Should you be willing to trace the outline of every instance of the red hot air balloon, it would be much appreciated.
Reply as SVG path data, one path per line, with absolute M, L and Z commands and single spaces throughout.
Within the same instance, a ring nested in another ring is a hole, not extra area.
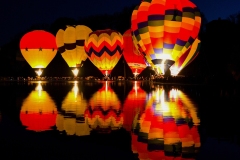
M 104 75 L 108 76 L 111 72 L 120 59 L 122 55 L 123 49 L 123 40 L 122 35 L 118 32 L 114 30 L 108 29 L 104 30 L 99 30 L 91 32 L 87 38 L 86 38 L 84 47 L 89 59 L 103 74 Z
M 55 56 L 57 52 L 57 47 L 56 43 L 55 36 L 48 32 L 43 30 L 35 30 L 25 34 L 21 39 L 20 42 L 20 47 L 22 55 L 32 68 L 37 69 L 36 73 L 37 73 L 39 77 L 42 73 L 42 69 L 46 68 L 51 61 L 52 61 Z
M 138 55 L 138 51 L 136 47 L 134 45 L 132 37 L 131 31 L 129 28 L 123 35 L 124 44 L 124 48 L 123 55 L 127 63 L 135 77 L 138 75 L 147 67 L 145 61 L 144 62 L 144 57 L 142 55 Z

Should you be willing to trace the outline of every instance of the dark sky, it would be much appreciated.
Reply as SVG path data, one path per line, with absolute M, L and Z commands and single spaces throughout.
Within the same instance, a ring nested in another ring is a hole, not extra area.
M 83 17 L 86 16 L 99 14 L 119 12 L 125 7 L 134 5 L 139 3 L 141 0 L 102 0 L 49 0 L 0 0 L 0 46 L 8 42 L 17 34 L 24 31 L 29 28 L 34 24 L 40 24 L 44 23 L 51 24 L 57 19 L 61 17 L 67 17 L 76 19 L 81 16 Z M 196 4 L 199 8 L 205 15 L 208 21 L 218 19 L 218 17 L 225 18 L 232 14 L 240 12 L 240 0 L 190 0 Z

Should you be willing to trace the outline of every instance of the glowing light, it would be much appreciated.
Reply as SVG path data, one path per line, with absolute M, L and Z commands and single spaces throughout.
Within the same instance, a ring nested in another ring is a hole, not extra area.
M 178 90 L 174 89 L 172 89 L 171 91 L 170 89 L 169 97 L 172 98 L 176 99 L 178 96 Z
M 180 71 L 180 69 L 176 67 L 172 66 L 170 69 L 172 77 L 173 76 L 177 76 Z
M 38 96 L 41 97 L 42 89 L 42 87 L 41 82 L 38 82 L 38 84 L 36 88 L 35 89 L 37 92 L 38 90 Z
M 35 71 L 38 76 L 41 76 L 43 71 L 41 69 L 37 69 L 39 70 Z
M 105 74 L 107 77 L 108 75 L 108 71 L 106 69 Z
M 75 98 L 75 102 L 78 100 L 76 99 L 79 91 L 79 89 L 77 85 L 77 82 L 75 80 L 74 85 L 74 86 L 72 90 L 74 93 Z
M 138 77 L 136 76 L 140 73 L 137 72 L 137 68 L 133 74 L 134 74 L 134 77 Z
M 73 73 L 76 78 L 77 76 L 79 72 L 80 71 L 76 68 L 72 70 Z

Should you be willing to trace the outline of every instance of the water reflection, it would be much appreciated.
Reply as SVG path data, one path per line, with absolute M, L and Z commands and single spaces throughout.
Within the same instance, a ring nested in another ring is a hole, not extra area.
M 200 146 L 200 139 L 197 126 L 199 125 L 200 121 L 197 116 L 196 109 L 190 99 L 181 91 L 176 89 L 166 90 L 160 86 L 156 86 L 155 90 L 148 94 L 148 101 L 146 105 L 145 111 L 141 114 L 136 115 L 134 123 L 134 133 L 132 133 L 132 148 L 133 152 L 137 155 L 139 159 L 159 159 L 164 158 L 166 159 L 176 157 L 193 158 L 198 150 Z
M 146 107 L 147 99 L 146 101 L 147 94 L 144 90 L 140 88 L 140 83 L 142 82 L 136 81 L 135 81 L 132 89 L 127 96 L 127 97 L 124 102 L 123 107 L 124 119 L 123 126 L 127 131 L 131 131 L 135 115 L 139 113 L 142 113 L 145 109 L 145 105 Z
M 46 91 L 44 91 L 41 82 L 38 82 L 36 88 L 30 93 L 26 99 L 24 99 L 21 108 L 20 115 L 20 119 L 23 126 L 26 126 L 26 129 L 38 132 L 42 131 L 51 130 L 51 127 L 55 126 L 57 113 L 57 109 L 55 104 L 54 102 Z
M 84 113 L 87 107 L 87 102 L 83 97 L 83 93 L 79 91 L 79 87 L 77 82 L 75 82 L 72 89 L 67 95 L 63 101 L 62 104 L 61 109 L 57 115 L 56 128 L 57 126 L 58 131 L 63 132 L 65 131 L 67 135 L 75 135 L 80 136 L 89 135 L 90 133 L 90 129 L 84 117 Z
M 100 89 L 95 93 L 93 95 L 90 99 L 88 105 L 88 107 L 85 112 L 85 115 L 87 122 L 92 129 L 101 133 L 109 133 L 113 130 L 116 130 L 121 128 L 123 124 L 123 116 L 121 104 L 115 92 L 111 89 L 109 83 L 111 82 L 106 81 L 103 85 L 101 89 Z
M 137 156 L 137 159 L 150 159 L 154 160 L 161 159 L 189 159 L 194 158 L 200 147 L 200 139 L 198 131 L 200 120 L 197 115 L 197 110 L 195 105 L 187 95 L 179 89 L 169 88 L 153 84 L 149 84 L 151 89 L 147 92 L 141 88 L 141 82 L 134 82 L 130 87 L 123 83 L 123 85 L 115 86 L 116 91 L 128 86 L 130 91 L 127 94 L 122 104 L 119 98 L 119 93 L 111 88 L 111 82 L 105 81 L 100 84 L 80 84 L 77 82 L 68 84 L 72 89 L 68 88 L 68 92 L 61 102 L 61 105 L 58 110 L 53 100 L 43 88 L 45 84 L 37 83 L 36 87 L 23 102 L 21 107 L 20 118 L 22 125 L 26 126 L 26 130 L 32 130 L 38 132 L 48 130 L 58 130 L 54 133 L 66 134 L 66 136 L 75 135 L 77 139 L 80 136 L 88 136 L 88 141 L 98 141 L 102 144 L 108 141 L 110 145 L 117 146 L 117 143 L 110 143 L 114 140 L 121 140 L 122 146 L 118 148 L 127 148 Z M 89 87 L 95 88 L 94 92 L 89 92 Z M 102 139 L 99 141 L 99 134 Z M 100 87 L 96 92 L 97 86 Z M 1 112 L 0 114 L 0 122 L 1 120 Z M 124 137 L 124 133 L 128 135 Z

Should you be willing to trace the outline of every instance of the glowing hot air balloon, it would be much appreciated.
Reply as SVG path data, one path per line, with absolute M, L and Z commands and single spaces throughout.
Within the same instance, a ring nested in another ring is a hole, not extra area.
M 111 72 L 120 59 L 122 55 L 123 49 L 123 39 L 122 35 L 118 32 L 110 29 L 105 29 L 107 30 L 99 30 L 91 32 L 85 41 L 85 50 L 90 60 L 103 74 L 104 75 L 108 76 Z
M 61 29 L 57 32 L 56 37 L 56 41 L 58 49 L 61 54 L 63 58 L 71 69 L 75 77 L 78 74 L 79 70 L 78 68 L 82 66 L 84 61 L 87 59 L 87 55 L 84 48 L 84 43 L 86 38 L 92 31 L 90 28 L 84 25 L 78 25 L 74 26 L 67 26 L 65 30 Z
M 146 0 L 141 2 L 141 4 L 135 8 L 132 14 L 131 24 L 131 28 L 141 48 L 145 54 L 146 59 L 156 67 L 158 68 L 159 72 L 164 74 L 166 70 L 167 70 L 173 65 L 175 61 L 185 53 L 193 43 L 198 36 L 199 31 L 201 23 L 200 13 L 195 4 L 188 0 L 152 0 L 150 1 Z
M 134 45 L 132 37 L 131 31 L 129 28 L 123 35 L 124 44 L 124 48 L 123 55 L 127 63 L 135 77 L 138 75 L 147 67 L 146 64 L 142 55 L 136 55 L 138 54 L 138 50 L 137 49 Z
M 199 52 L 200 46 L 200 40 L 198 39 L 196 39 L 192 45 L 178 60 L 170 67 L 171 75 L 173 76 L 177 76 L 182 69 L 184 68 L 196 58 Z
M 57 47 L 56 43 L 55 36 L 48 32 L 43 30 L 35 30 L 25 34 L 21 39 L 20 42 L 20 49 L 22 54 L 25 59 L 29 64 L 32 68 L 37 69 L 36 72 L 39 77 L 42 73 L 43 69 L 47 67 L 48 65 L 52 60 L 55 56 L 57 52 Z

